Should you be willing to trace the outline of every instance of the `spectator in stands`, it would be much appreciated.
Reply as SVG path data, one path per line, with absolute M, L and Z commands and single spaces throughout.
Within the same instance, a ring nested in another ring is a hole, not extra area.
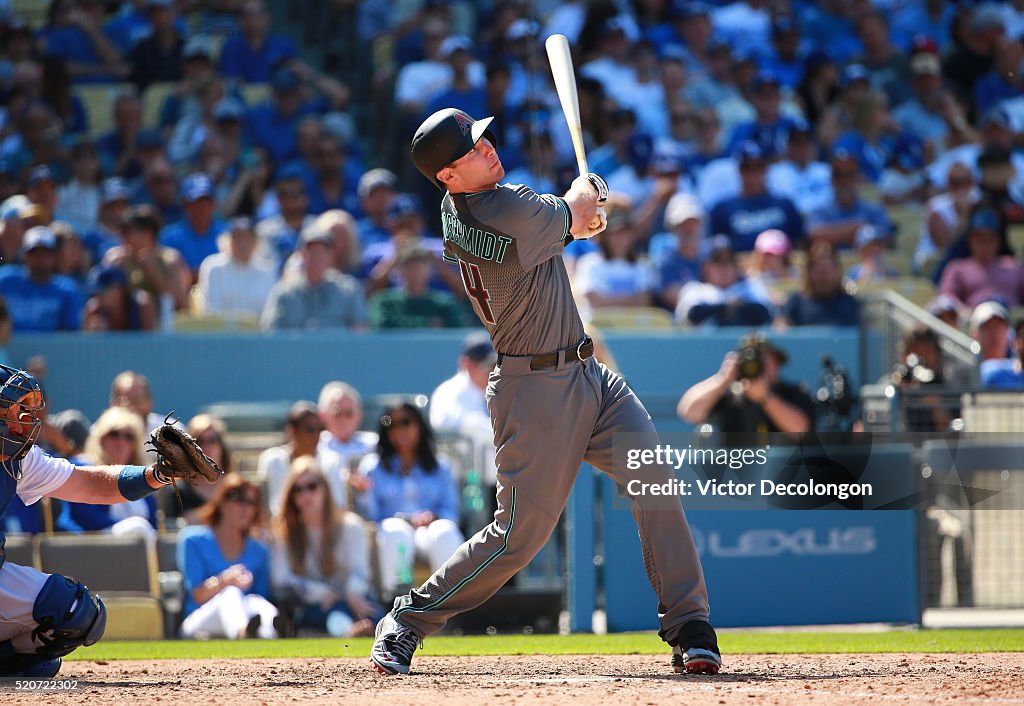
M 784 232 L 774 229 L 770 229 L 758 234 L 751 256 L 747 276 L 768 285 L 774 282 L 796 278 L 799 271 L 791 264 L 791 244 Z
M 31 203 L 39 206 L 41 211 L 42 225 L 49 225 L 53 220 L 58 199 L 57 182 L 53 172 L 48 165 L 42 164 L 32 168 L 29 173 L 27 183 L 26 195 Z
M 108 251 L 103 260 L 104 264 L 114 265 L 125 271 L 131 288 L 145 290 L 157 304 L 161 323 L 167 324 L 174 311 L 181 311 L 188 308 L 192 275 L 178 250 L 159 243 L 160 221 L 155 209 L 149 206 L 137 206 L 128 211 L 121 228 L 122 244 Z
M 956 5 L 940 0 L 925 0 L 925 2 L 905 5 L 893 10 L 891 26 L 893 35 L 897 44 L 905 48 L 913 45 L 920 37 L 934 45 L 938 53 L 945 54 L 953 40 L 952 23 Z
M 121 243 L 121 227 L 126 213 L 130 205 L 130 192 L 126 181 L 119 177 L 113 177 L 103 181 L 100 191 L 99 208 L 97 222 L 94 228 L 84 231 L 82 240 L 93 262 L 100 262 L 107 252 Z
M 337 507 L 331 497 L 325 476 L 313 457 L 303 456 L 294 461 L 284 487 L 282 504 L 274 520 L 272 580 L 276 597 L 297 605 L 293 618 L 295 627 L 329 632 L 334 636 L 369 636 L 373 634 L 375 622 L 384 612 L 370 597 L 371 589 L 368 541 L 362 519 L 357 515 Z
M 714 39 L 707 45 L 707 54 L 706 71 L 695 74 L 688 82 L 684 90 L 684 97 L 688 103 L 699 110 L 710 109 L 735 99 L 740 95 L 733 81 L 732 73 L 733 65 L 730 45 L 719 39 Z
M 853 128 L 854 115 L 871 91 L 868 81 L 868 72 L 862 64 L 850 64 L 843 69 L 841 81 L 841 90 L 837 98 L 830 102 L 819 117 L 816 127 L 818 142 L 823 152 L 828 153 L 832 151 L 838 138 Z
M 274 623 L 279 611 L 270 601 L 270 551 L 260 538 L 263 524 L 262 502 L 259 487 L 242 478 L 240 474 L 230 474 L 219 483 L 215 495 L 200 512 L 203 524 L 183 529 L 178 535 L 177 563 L 184 580 L 185 601 L 181 635 L 187 638 L 215 638 L 238 639 L 249 637 L 276 638 Z
M 378 428 L 379 441 L 377 453 L 368 454 L 360 464 L 360 472 L 366 476 L 370 486 L 365 495 L 368 518 L 377 523 L 377 544 L 383 596 L 387 597 L 401 591 L 403 586 L 412 583 L 413 559 L 420 555 L 427 560 L 433 572 L 464 542 L 458 527 L 458 490 L 448 459 L 436 454 L 433 433 L 417 407 L 407 402 L 388 407 L 381 416 Z
M 475 453 L 480 450 L 484 462 L 479 470 L 482 483 L 492 490 L 497 482 L 492 427 L 485 397 L 490 375 L 498 359 L 487 332 L 479 331 L 467 335 L 463 340 L 456 374 L 440 384 L 430 396 L 429 419 L 431 427 L 438 432 L 457 433 L 472 440 L 475 447 Z
M 58 189 L 55 214 L 58 219 L 69 222 L 78 233 L 85 233 L 97 227 L 101 193 L 100 185 L 101 177 L 99 157 L 95 144 L 87 140 L 82 140 L 75 143 L 69 151 L 72 178 Z
M 399 70 L 395 80 L 394 104 L 404 118 L 417 118 L 425 112 L 428 103 L 434 96 L 449 88 L 452 68 L 441 55 L 441 48 L 444 41 L 449 35 L 449 28 L 445 20 L 438 17 L 432 17 L 422 25 L 423 48 L 422 59 L 404 64 Z
M 275 194 L 280 210 L 278 214 L 264 219 L 257 223 L 255 232 L 258 237 L 258 251 L 260 258 L 274 264 L 276 271 L 280 272 L 288 258 L 296 249 L 301 232 L 313 222 L 314 217 L 308 213 L 309 200 L 301 171 L 294 167 L 286 167 L 278 173 L 274 187 Z
M 9 197 L 0 204 L 0 258 L 0 262 L 10 264 L 20 261 L 23 239 L 26 228 L 21 216 L 21 211 L 31 204 L 23 194 L 17 194 Z
M 888 206 L 911 205 L 918 206 L 924 199 L 930 188 L 924 172 L 926 145 L 920 140 L 912 136 L 905 135 L 897 140 L 880 177 L 877 186 L 883 203 Z
M 204 313 L 243 316 L 257 320 L 277 279 L 276 272 L 271 264 L 256 258 L 257 240 L 250 219 L 238 216 L 228 223 L 226 233 L 222 235 L 224 250 L 205 259 L 200 267 L 198 281 L 198 293 Z
M 318 450 L 318 444 L 324 426 L 320 419 L 316 405 L 310 401 L 300 400 L 291 405 L 287 414 L 284 428 L 285 444 L 268 448 L 260 454 L 257 463 L 257 474 L 267 492 L 267 507 L 271 510 L 281 507 L 284 486 L 293 462 L 302 456 L 309 455 L 315 456 L 323 469 L 327 456 Z M 339 506 L 345 507 L 342 501 Z
M 671 197 L 665 209 L 664 222 L 670 232 L 652 237 L 649 251 L 656 275 L 655 303 L 670 310 L 674 310 L 680 290 L 686 283 L 700 278 L 700 249 L 705 227 L 705 212 L 699 200 L 691 194 L 677 193 Z
M 834 248 L 843 248 L 853 245 L 856 232 L 865 224 L 873 225 L 888 241 L 893 234 L 893 227 L 885 211 L 881 206 L 867 202 L 860 198 L 858 191 L 860 167 L 855 157 L 847 152 L 837 151 L 831 159 L 831 176 L 833 199 L 808 217 L 808 231 L 812 242 L 827 242 Z
M 367 322 L 366 303 L 362 287 L 354 277 L 331 270 L 333 262 L 333 236 L 330 232 L 315 228 L 308 228 L 302 232 L 301 241 L 302 268 L 300 272 L 277 283 L 271 291 L 261 316 L 261 324 L 264 329 L 283 329 L 364 328 Z
M 983 114 L 1004 100 L 1016 98 L 1022 95 L 1022 79 L 1017 70 L 1024 57 L 1024 49 L 1019 38 L 1004 37 L 999 40 L 994 52 L 994 63 L 992 69 L 980 79 L 974 89 L 975 107 L 978 114 Z
M 296 47 L 290 39 L 284 36 L 271 33 L 271 16 L 263 0 L 247 0 L 243 3 L 240 19 L 241 33 L 229 37 L 222 46 L 219 61 L 219 73 L 226 78 L 234 78 L 246 83 L 268 83 L 275 69 L 297 55 Z
M 129 62 L 131 66 L 130 80 L 141 94 L 151 83 L 180 81 L 183 76 L 183 52 L 185 39 L 178 31 L 175 4 L 173 0 L 147 0 L 148 19 L 152 28 L 152 34 L 137 43 L 131 52 Z
M 483 65 L 473 57 L 473 40 L 463 35 L 455 35 L 446 38 L 442 43 L 439 51 L 440 57 L 450 65 L 450 77 L 447 87 L 433 96 L 429 101 L 424 113 L 430 114 L 448 106 L 456 105 L 471 115 L 486 115 L 485 71 Z
M 824 51 L 816 50 L 808 54 L 804 62 L 804 72 L 803 77 L 796 91 L 804 116 L 808 124 L 814 129 L 818 126 L 819 120 L 829 106 L 834 103 L 840 92 L 840 77 L 836 61 Z
M 972 308 L 987 300 L 997 299 L 1012 307 L 1024 304 L 1024 270 L 1013 256 L 999 254 L 1001 225 L 998 215 L 992 208 L 983 205 L 973 211 L 969 221 L 966 236 L 970 257 L 950 261 L 943 271 L 939 286 L 939 292 L 952 297 L 965 307 Z
M 909 97 L 908 86 L 910 82 L 910 71 L 906 55 L 890 42 L 888 21 L 883 13 L 877 11 L 866 14 L 859 19 L 858 32 L 865 53 L 855 61 L 864 66 L 869 73 L 869 81 L 873 89 L 884 93 L 891 105 L 898 105 Z
M 356 276 L 360 273 L 361 263 L 361 252 L 355 219 L 348 212 L 338 209 L 333 209 L 324 212 L 315 218 L 308 228 L 324 232 L 331 236 L 333 257 L 331 268 L 339 273 Z M 285 266 L 285 271 L 282 276 L 286 277 L 301 270 L 302 257 L 300 251 L 292 254 Z
M 111 43 L 102 30 L 106 5 L 100 0 L 54 0 L 49 6 L 47 13 L 47 25 L 38 32 L 38 41 L 43 55 L 64 59 L 74 81 L 80 83 L 115 82 L 126 74 L 126 68 L 116 47 Z
M 120 407 L 109 407 L 94 423 L 85 444 L 82 455 L 71 458 L 72 463 L 82 466 L 132 465 L 141 466 L 147 465 L 143 448 L 143 426 L 141 420 L 130 411 Z M 101 505 L 73 502 L 64 502 L 56 526 L 59 530 L 78 533 L 85 531 L 102 531 L 114 534 L 140 534 L 156 541 L 157 512 L 156 498 L 150 495 L 141 499 L 113 505 Z
M 993 53 L 1004 33 L 1004 20 L 1001 9 L 993 3 L 982 3 L 968 10 L 969 16 L 966 29 L 957 35 L 953 50 L 945 56 L 942 66 L 943 76 L 963 105 L 973 107 L 973 91 L 978 82 L 993 66 Z
M 225 199 L 223 205 L 224 216 L 245 216 L 257 221 L 270 217 L 278 207 L 273 189 L 273 182 L 275 169 L 266 150 L 259 148 L 244 148 L 241 154 L 239 164 L 240 169 L 232 190 Z
M 898 142 L 908 140 L 921 142 L 919 137 L 902 132 L 890 115 L 887 98 L 883 94 L 872 91 L 856 102 L 852 116 L 850 129 L 840 135 L 833 146 L 835 154 L 845 150 L 857 160 L 863 174 L 871 183 L 878 183 L 884 169 L 888 163 Z
M 815 412 L 813 400 L 803 387 L 780 379 L 780 369 L 788 360 L 788 354 L 761 334 L 752 334 L 741 339 L 737 350 L 726 353 L 717 372 L 688 389 L 678 401 L 677 414 L 682 420 L 695 425 L 710 424 L 715 431 L 727 433 L 784 432 L 802 433 L 814 429 Z
M 790 132 L 796 124 L 794 120 L 780 113 L 781 101 L 781 88 L 778 76 L 768 71 L 758 73 L 751 85 L 751 99 L 757 115 L 753 121 L 739 123 L 734 129 L 725 150 L 730 153 L 735 153 L 743 143 L 751 141 L 758 146 L 767 161 L 772 162 L 785 155 Z
M 359 241 L 362 247 L 378 243 L 386 242 L 389 238 L 389 233 L 385 226 L 385 221 L 389 206 L 396 193 L 397 177 L 387 169 L 371 169 L 362 175 L 358 183 L 357 191 L 361 211 L 366 215 L 357 222 Z
M 981 345 L 979 373 L 980 382 L 984 387 L 999 388 L 1018 388 L 1024 386 L 1024 375 L 1019 358 L 1010 357 L 1009 326 L 1009 314 L 1007 308 L 998 301 L 987 300 L 977 305 L 971 313 L 969 324 L 970 335 Z
M 784 157 L 768 167 L 766 178 L 768 192 L 776 196 L 783 197 L 791 200 L 805 218 L 814 211 L 827 205 L 832 196 L 831 171 L 829 164 L 818 159 L 818 152 L 813 129 L 808 123 L 794 123 L 788 134 L 788 143 Z
M 844 275 L 844 279 L 851 282 L 862 282 L 886 279 L 897 277 L 898 273 L 886 263 L 885 238 L 876 227 L 870 224 L 864 224 L 855 233 L 854 244 L 857 250 L 858 262 L 850 267 Z
M 827 242 L 815 242 L 810 247 L 805 268 L 803 290 L 791 294 L 783 309 L 783 320 L 791 325 L 857 326 L 859 322 L 859 301 L 844 291 L 837 254 Z
M 125 407 L 131 411 L 143 420 L 146 439 L 151 434 L 153 430 L 162 425 L 166 418 L 164 414 L 154 412 L 154 402 L 150 385 L 148 379 L 143 375 L 134 371 L 126 370 L 116 375 L 111 384 L 109 404 L 111 408 L 116 407 Z
M 224 224 L 214 216 L 213 183 L 205 173 L 197 173 L 189 176 L 182 183 L 182 198 L 184 205 L 185 215 L 182 220 L 165 226 L 160 233 L 160 243 L 178 251 L 190 271 L 193 282 L 197 279 L 199 267 L 205 258 L 218 252 L 216 238 L 224 229 Z
M 705 324 L 719 326 L 761 326 L 772 322 L 775 308 L 768 291 L 760 281 L 742 277 L 730 241 L 726 236 L 716 235 L 710 241 L 708 254 L 702 264 L 700 281 L 690 281 L 681 288 L 675 312 L 676 322 L 694 325 Z
M 766 174 L 767 162 L 761 149 L 751 141 L 741 145 L 736 156 L 739 165 L 742 188 L 739 196 L 721 201 L 711 210 L 709 224 L 711 232 L 728 235 L 734 250 L 744 252 L 752 250 L 757 235 L 764 230 L 775 228 L 784 232 L 793 243 L 801 243 L 805 237 L 803 218 L 790 200 L 771 195 L 766 188 Z
M 960 306 L 956 300 L 947 295 L 939 294 L 932 298 L 925 306 L 926 311 L 953 328 L 960 329 Z
M 200 522 L 201 509 L 214 497 L 223 479 L 211 483 L 190 484 L 181 480 L 175 483 L 176 494 L 160 494 L 160 498 L 166 501 L 162 508 L 166 517 L 181 524 L 196 524 Z M 220 418 L 205 414 L 199 414 L 190 419 L 185 430 L 196 440 L 204 453 L 208 456 L 227 474 L 235 472 L 232 465 L 230 449 L 225 438 L 227 430 L 225 424 Z
M 134 92 L 122 92 L 115 99 L 112 106 L 113 118 L 113 130 L 98 138 L 97 143 L 104 172 L 127 179 L 134 179 L 140 175 L 143 166 L 138 160 L 136 152 L 137 148 L 137 138 L 142 128 L 142 108 L 140 98 Z
M 51 230 L 55 235 L 57 242 L 55 273 L 70 278 L 81 287 L 86 284 L 92 264 L 90 257 L 78 235 L 68 222 L 60 221 L 54 221 L 51 225 Z
M 157 326 L 158 318 L 157 306 L 147 291 L 139 289 L 129 289 L 126 273 L 116 265 L 101 265 L 94 268 L 89 277 L 88 291 L 92 294 L 85 305 L 82 326 L 83 331 L 97 332 L 154 330 Z
M 892 117 L 904 131 L 911 133 L 929 143 L 936 154 L 940 154 L 948 147 L 953 147 L 965 141 L 970 141 L 973 135 L 963 110 L 952 93 L 942 86 L 941 63 L 938 55 L 930 51 L 919 51 L 913 55 L 910 61 L 913 95 L 907 100 L 896 106 L 892 113 Z
M 358 461 L 376 448 L 378 440 L 375 432 L 359 430 L 363 419 L 362 397 L 352 385 L 339 381 L 330 381 L 324 385 L 319 394 L 317 410 L 324 428 L 317 445 L 316 456 L 327 480 L 335 505 L 340 508 L 351 507 L 346 486 L 350 485 L 358 490 L 366 490 L 365 478 L 356 473 Z
M 57 240 L 53 232 L 45 226 L 35 226 L 25 233 L 22 249 L 25 266 L 7 265 L 0 267 L 0 295 L 5 299 L 12 318 L 15 332 L 31 332 L 73 331 L 81 328 L 82 293 L 75 281 L 55 273 Z
M 585 299 L 590 308 L 623 307 L 650 307 L 655 286 L 655 275 L 649 260 L 642 255 L 635 225 L 630 214 L 613 212 L 603 237 L 598 240 L 600 250 L 581 256 L 575 270 L 574 280 L 575 288 Z
M 358 175 L 353 173 L 347 162 L 344 143 L 339 137 L 330 133 L 324 133 L 317 144 L 313 166 L 314 170 L 313 180 L 309 185 L 309 211 L 318 214 L 330 209 L 339 209 L 354 213 L 359 213 L 359 202 L 357 194 Z
M 429 285 L 435 268 L 439 263 L 434 253 L 421 244 L 413 242 L 397 252 L 396 261 L 400 282 L 398 286 L 376 292 L 369 300 L 369 322 L 372 329 L 422 328 L 460 328 L 466 324 L 465 312 L 459 302 L 449 293 L 430 289 Z
M 172 166 L 166 158 L 161 158 L 145 166 L 137 203 L 151 204 L 157 211 L 163 223 L 174 223 L 184 218 L 185 213 L 178 199 L 178 182 Z

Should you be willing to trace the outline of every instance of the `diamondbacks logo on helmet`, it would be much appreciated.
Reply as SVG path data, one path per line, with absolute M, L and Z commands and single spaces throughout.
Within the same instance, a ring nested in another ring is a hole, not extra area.
M 459 126 L 462 131 L 463 135 L 467 134 L 471 128 L 473 124 L 472 120 L 466 116 L 455 112 L 454 117 Z

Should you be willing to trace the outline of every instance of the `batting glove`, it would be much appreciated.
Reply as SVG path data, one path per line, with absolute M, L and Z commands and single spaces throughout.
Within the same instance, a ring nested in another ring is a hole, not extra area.
M 587 178 L 594 187 L 597 193 L 599 205 L 607 202 L 609 193 L 609 188 L 606 181 L 599 175 L 595 173 L 588 173 Z

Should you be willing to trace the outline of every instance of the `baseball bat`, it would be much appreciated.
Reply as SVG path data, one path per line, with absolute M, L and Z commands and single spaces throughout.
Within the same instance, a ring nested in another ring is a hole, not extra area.
M 584 177 L 589 171 L 584 147 L 579 108 L 578 95 L 570 49 L 567 38 L 561 34 L 553 34 L 546 40 L 545 45 L 557 93 L 568 127 L 575 153 L 580 175 Z

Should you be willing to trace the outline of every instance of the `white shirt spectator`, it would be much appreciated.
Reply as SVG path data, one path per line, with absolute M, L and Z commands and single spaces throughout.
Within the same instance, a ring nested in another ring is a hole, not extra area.
M 198 284 L 204 312 L 212 314 L 239 314 L 248 315 L 258 319 L 270 292 L 276 282 L 276 274 L 272 265 L 262 261 L 253 260 L 246 264 L 241 264 L 226 253 L 217 253 L 206 258 L 201 264 L 198 277 Z
M 284 487 L 291 468 L 291 450 L 286 446 L 275 446 L 263 451 L 258 458 L 257 465 L 257 476 L 265 485 L 267 492 L 266 503 L 272 515 L 280 511 Z M 328 467 L 337 468 L 337 459 L 330 457 L 329 453 L 322 453 L 318 445 L 316 457 L 317 462 L 326 475 Z M 343 509 L 348 507 L 347 492 L 341 485 L 343 495 L 339 498 L 336 492 L 336 484 L 331 482 L 329 477 L 328 482 L 331 487 L 332 495 L 336 505 Z
M 100 202 L 100 191 L 98 185 L 87 185 L 73 180 L 59 188 L 55 219 L 68 222 L 79 235 L 92 230 L 96 227 Z
M 697 182 L 697 196 L 708 213 L 718 202 L 741 195 L 741 181 L 737 161 L 731 157 L 724 157 L 709 162 L 700 172 Z
M 401 69 L 396 80 L 395 99 L 399 105 L 412 104 L 424 107 L 434 98 L 450 88 L 454 71 L 448 62 L 426 60 L 408 64 Z M 467 78 L 473 88 L 482 88 L 486 82 L 486 69 L 480 62 L 474 61 L 467 68 Z
M 580 257 L 575 270 L 575 282 L 577 290 L 580 294 L 595 293 L 607 296 L 626 296 L 646 291 L 652 291 L 656 282 L 656 277 L 652 266 L 646 258 L 640 258 L 631 263 L 623 259 L 607 260 L 601 252 L 592 252 Z
M 828 205 L 832 200 L 831 169 L 828 164 L 821 162 L 811 162 L 802 168 L 792 161 L 783 161 L 770 165 L 766 175 L 767 190 L 773 195 L 790 199 L 802 214 L 806 215 Z
M 357 431 L 349 441 L 343 442 L 327 431 L 323 431 L 317 446 L 317 458 L 324 474 L 336 505 L 340 507 L 348 507 L 348 485 L 351 467 L 367 454 L 377 450 L 377 435 L 373 432 Z
M 924 216 L 918 244 L 913 255 L 914 269 L 919 269 L 935 254 L 937 247 L 931 236 L 928 226 L 928 222 L 933 214 L 942 219 L 950 228 L 954 228 L 959 220 L 953 195 L 947 191 L 934 196 L 927 201 L 924 208 Z M 980 197 L 980 192 L 976 187 L 971 194 L 971 204 L 976 203 Z
M 775 308 L 769 292 L 761 280 L 752 278 L 746 278 L 738 281 L 726 288 L 721 288 L 709 283 L 697 281 L 692 281 L 685 284 L 680 292 L 675 314 L 675 320 L 680 323 L 687 322 L 690 309 L 700 304 L 726 304 L 733 301 L 741 300 L 761 303 L 772 313 Z

